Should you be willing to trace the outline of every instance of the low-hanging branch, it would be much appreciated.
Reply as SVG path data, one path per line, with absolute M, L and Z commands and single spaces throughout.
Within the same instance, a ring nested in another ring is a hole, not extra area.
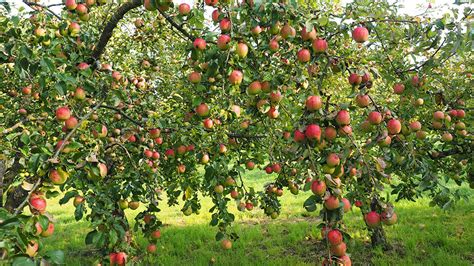
M 142 5 L 142 0 L 133 0 L 126 3 L 117 8 L 116 12 L 115 12 L 107 23 L 102 32 L 98 42 L 94 49 L 92 53 L 92 58 L 94 61 L 98 60 L 105 50 L 105 48 L 111 37 L 112 37 L 113 31 L 117 26 L 119 22 L 124 16 L 128 12 L 133 9 L 137 8 Z
M 50 9 L 49 7 L 53 6 L 55 5 L 45 5 L 39 4 L 35 2 L 31 2 L 24 0 L 23 1 L 23 3 L 36 10 L 36 9 L 32 7 L 38 7 L 42 9 L 45 9 L 50 14 L 54 16 L 60 20 L 62 20 L 62 17 L 61 17 Z

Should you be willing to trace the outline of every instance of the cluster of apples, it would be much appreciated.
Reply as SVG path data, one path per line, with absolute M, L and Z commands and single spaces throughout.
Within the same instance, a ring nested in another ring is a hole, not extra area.
M 344 240 L 343 235 L 340 230 L 336 229 L 332 229 L 325 227 L 323 227 L 321 232 L 322 236 L 327 242 L 329 246 L 331 257 L 324 260 L 322 264 L 323 266 L 328 265 L 333 265 L 333 262 L 335 262 L 339 265 L 349 266 L 351 265 L 351 261 L 350 257 L 346 255 L 347 248 L 346 243 L 342 240 Z
M 29 202 L 29 207 L 32 214 L 44 214 L 46 211 L 47 204 L 44 198 L 44 194 L 41 192 L 34 192 L 30 195 Z M 54 223 L 50 220 L 48 220 L 48 223 L 45 229 L 42 225 L 38 220 L 34 225 L 33 231 L 35 236 L 47 237 L 51 236 L 54 232 L 55 226 L 54 228 Z M 32 257 L 36 256 L 39 249 L 39 243 L 35 240 L 31 240 L 28 244 L 25 252 L 28 256 Z

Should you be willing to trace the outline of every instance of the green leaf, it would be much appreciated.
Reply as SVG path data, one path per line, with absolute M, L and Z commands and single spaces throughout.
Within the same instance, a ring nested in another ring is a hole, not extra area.
M 12 261 L 12 266 L 33 266 L 37 265 L 35 263 L 31 258 L 27 257 L 15 257 Z
M 82 219 L 84 210 L 83 209 L 83 204 L 79 204 L 76 208 L 74 213 L 75 215 L 75 216 L 76 221 L 80 221 L 78 220 Z
M 65 256 L 63 251 L 59 250 L 54 250 L 46 253 L 45 256 L 50 263 L 55 264 L 64 264 Z
M 311 195 L 304 203 L 303 206 L 308 212 L 312 212 L 316 210 L 317 208 L 316 201 L 316 197 L 315 195 Z
M 45 215 L 40 215 L 38 218 L 38 222 L 40 223 L 41 227 L 43 230 L 47 230 L 48 228 L 49 222 L 50 222 L 48 217 L 44 216 Z
M 93 240 L 95 236 L 98 233 L 96 232 L 98 231 L 94 230 L 90 232 L 86 235 L 85 242 L 85 244 L 88 245 L 93 244 Z
M 225 237 L 224 233 L 220 232 L 217 232 L 216 236 L 215 237 L 216 241 L 220 241 L 221 240 Z
M 63 198 L 59 200 L 59 204 L 62 205 L 67 203 L 71 198 L 76 196 L 77 195 L 78 195 L 77 191 L 68 191 L 64 196 Z

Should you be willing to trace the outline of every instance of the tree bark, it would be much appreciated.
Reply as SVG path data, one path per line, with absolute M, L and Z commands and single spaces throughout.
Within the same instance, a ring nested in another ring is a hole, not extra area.
M 384 229 L 382 226 L 380 226 L 371 230 L 371 241 L 372 247 L 376 247 L 379 246 L 383 248 L 383 250 L 389 250 L 392 248 L 390 244 L 388 243 Z

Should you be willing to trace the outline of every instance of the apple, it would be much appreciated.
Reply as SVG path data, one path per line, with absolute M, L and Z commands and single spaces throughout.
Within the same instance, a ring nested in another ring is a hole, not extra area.
M 373 211 L 372 211 L 368 213 L 364 216 L 364 218 L 366 223 L 368 227 L 373 228 L 379 226 L 380 222 L 380 216 L 377 212 Z
M 152 253 L 156 253 L 157 248 L 155 244 L 149 244 L 147 247 L 147 252 Z
M 442 140 L 445 142 L 451 142 L 453 139 L 452 133 L 451 135 L 449 132 L 446 132 L 442 134 Z
M 326 161 L 327 165 L 332 166 L 330 167 L 334 167 L 340 164 L 340 159 L 338 155 L 334 153 L 331 153 L 327 156 Z
M 354 29 L 352 33 L 352 38 L 358 43 L 362 43 L 367 41 L 369 36 L 369 32 L 368 32 L 367 28 L 360 26 Z
M 294 133 L 294 138 L 295 142 L 300 142 L 304 141 L 305 137 L 305 134 L 302 132 L 298 130 L 295 130 Z
M 76 207 L 83 202 L 84 202 L 85 198 L 84 200 L 84 197 L 77 195 L 76 197 L 75 195 L 73 202 L 73 206 Z
M 232 25 L 231 21 L 227 18 L 222 19 L 219 23 L 219 26 L 221 30 L 221 32 L 225 33 L 230 32 Z
M 368 95 L 360 95 L 360 94 L 356 96 L 356 102 L 359 107 L 363 108 L 368 106 L 370 102 L 370 99 Z
M 323 196 L 326 192 L 326 187 L 327 189 L 325 182 L 323 181 L 318 180 L 314 180 L 311 184 L 311 191 L 316 195 Z
M 456 110 L 456 117 L 460 119 L 464 118 L 465 116 L 465 111 L 461 109 L 457 109 L 459 110 Z
M 330 244 L 331 245 L 333 246 L 338 245 L 342 243 L 343 239 L 342 233 L 338 230 L 336 229 L 332 229 L 334 230 L 330 230 L 327 234 L 327 239 Z
M 70 130 L 71 130 L 77 126 L 78 125 L 78 121 L 75 117 L 71 116 L 65 121 L 65 127 Z
M 362 81 L 362 76 L 361 76 L 356 73 L 351 73 L 349 77 L 348 78 L 349 83 L 354 86 L 359 85 Z
M 395 94 L 399 94 L 399 95 L 403 93 L 405 89 L 405 86 L 404 85 L 400 83 L 397 83 L 393 85 L 393 91 Z
M 60 121 L 64 121 L 68 120 L 71 116 L 71 113 L 68 107 L 61 107 L 56 110 L 56 119 Z
M 86 97 L 84 89 L 81 87 L 77 87 L 74 93 L 74 98 L 77 100 L 84 100 Z
M 39 211 L 41 213 L 45 211 L 47 206 L 46 201 L 44 198 L 40 197 L 33 197 L 35 198 L 30 198 L 29 202 L 31 207 L 35 210 Z
M 236 190 L 232 190 L 230 194 L 233 199 L 237 199 L 239 196 L 239 192 Z
M 246 164 L 246 168 L 249 170 L 253 170 L 255 167 L 255 163 L 251 161 L 248 161 Z
M 330 252 L 332 255 L 340 257 L 345 255 L 346 251 L 347 248 L 345 243 L 343 242 L 339 243 L 341 244 L 331 246 L 330 248 Z
M 308 125 L 305 131 L 305 137 L 311 140 L 315 140 L 320 141 L 321 137 L 321 130 L 319 126 L 320 125 L 313 124 L 309 124 L 311 125 Z
M 140 204 L 138 201 L 131 201 L 128 203 L 128 207 L 132 210 L 134 210 L 138 209 L 138 208 Z
M 208 163 L 210 159 L 208 154 L 203 154 L 201 158 L 201 162 L 202 164 L 206 164 Z
M 393 135 L 395 134 L 399 134 L 401 130 L 401 124 L 399 120 L 395 119 L 390 119 L 387 123 L 387 127 L 388 133 Z
M 341 201 L 343 202 L 344 206 L 344 212 L 346 213 L 350 211 L 351 209 L 351 204 L 348 199 L 344 198 L 342 198 Z
M 39 246 L 37 242 L 33 240 L 27 244 L 27 245 L 25 253 L 26 254 L 31 257 L 34 257 L 36 255 L 39 248 Z
M 187 149 L 187 147 L 183 145 L 181 145 L 176 148 L 178 149 L 176 149 L 178 154 L 182 155 L 186 153 Z M 212 123 L 212 120 L 211 121 Z
M 51 222 L 49 222 L 47 229 L 42 231 L 41 236 L 44 237 L 48 237 L 52 235 L 54 231 L 54 224 Z
M 65 183 L 66 182 L 69 175 L 69 174 L 64 171 L 60 168 L 51 170 L 49 174 L 49 178 L 52 183 L 56 185 L 61 185 Z
M 273 172 L 273 170 L 271 166 L 267 166 L 266 168 L 265 166 L 265 172 L 268 174 L 272 174 Z
M 369 113 L 367 120 L 373 125 L 377 125 L 381 123 L 382 121 L 382 116 L 379 112 L 375 111 L 373 111 Z
M 225 34 L 221 35 L 220 35 L 217 40 L 217 47 L 221 50 L 227 50 L 229 47 L 229 45 L 228 45 L 231 40 L 230 36 Z
M 118 265 L 125 265 L 127 260 L 127 254 L 124 252 L 119 252 L 117 253 L 116 254 L 115 260 L 117 264 Z
M 221 242 L 221 246 L 224 250 L 228 250 L 232 248 L 232 243 L 231 241 L 227 239 L 223 239 Z
M 276 163 L 271 166 L 272 168 L 272 172 L 276 173 L 280 173 L 281 171 L 281 165 L 278 163 Z
M 243 79 L 243 73 L 241 71 L 237 70 L 233 70 L 229 76 L 229 81 L 231 85 L 240 85 Z
M 251 202 L 247 202 L 245 205 L 246 209 L 249 211 L 253 210 L 253 204 Z
M 76 9 L 77 5 L 75 0 L 65 0 L 65 5 L 68 10 L 71 11 Z
M 68 28 L 68 30 L 70 34 L 72 37 L 76 37 L 79 33 L 80 29 L 80 25 L 76 22 L 71 22 Z M 84 70 L 82 69 L 79 67 L 80 70 Z M 84 64 L 86 63 L 82 63 L 80 64 Z
M 227 148 L 224 144 L 220 144 L 219 147 L 219 153 L 224 154 L 227 152 Z
M 181 174 L 185 173 L 186 169 L 186 166 L 183 164 L 181 164 L 177 166 L 177 172 Z
M 346 125 L 350 124 L 350 115 L 348 111 L 346 110 L 340 110 L 337 114 L 335 119 L 337 124 L 340 125 Z
M 219 20 L 219 18 L 220 14 L 218 9 L 215 9 L 212 13 L 212 19 L 214 22 L 218 22 Z
M 202 103 L 196 107 L 195 112 L 199 115 L 197 116 L 204 117 L 205 117 L 209 115 L 209 108 L 206 103 Z
M 324 201 L 324 205 L 326 209 L 330 210 L 334 210 L 338 208 L 339 208 L 339 204 L 340 204 L 339 200 L 336 196 L 332 195 L 331 195 Z
M 183 3 L 178 6 L 178 10 L 180 15 L 185 16 L 189 14 L 190 12 L 190 8 L 189 4 L 185 3 Z
M 76 9 L 76 11 L 79 15 L 83 15 L 88 13 L 88 9 L 86 5 L 81 3 L 79 4 L 77 4 L 75 11 Z
M 196 38 L 193 43 L 193 45 L 195 49 L 200 50 L 202 51 L 206 49 L 206 41 L 204 39 L 200 38 Z
M 258 81 L 252 81 L 254 82 L 250 83 L 248 88 L 247 89 L 247 93 L 250 95 L 255 95 L 259 93 L 260 93 L 261 89 L 261 83 Z
M 269 47 L 270 51 L 275 52 L 279 49 L 279 45 L 277 41 L 278 40 L 272 39 L 269 43 Z
M 337 136 L 337 132 L 335 128 L 333 126 L 329 126 L 325 128 L 324 133 L 324 138 L 329 141 L 330 141 L 334 140 Z
M 283 97 L 280 91 L 274 91 L 276 92 L 271 92 L 269 96 L 271 102 L 274 103 L 279 103 L 282 99 Z
M 216 185 L 214 188 L 214 192 L 218 194 L 222 194 L 224 190 L 224 187 L 221 185 Z
M 161 236 L 161 232 L 160 230 L 156 230 L 152 232 L 150 236 L 151 236 L 152 239 L 159 239 Z
M 98 163 L 99 173 L 101 177 L 105 177 L 107 175 L 108 171 L 107 165 L 106 165 L 103 163 Z
M 419 121 L 414 121 L 410 123 L 409 126 L 410 130 L 415 132 L 421 130 L 422 125 L 421 124 Z
M 323 53 L 327 50 L 328 46 L 327 41 L 323 39 L 317 39 L 313 41 L 312 46 L 315 53 Z
M 279 112 L 277 108 L 273 106 L 272 106 L 267 113 L 267 116 L 272 119 L 274 119 L 278 118 L 279 114 Z
M 311 57 L 310 52 L 308 49 L 302 49 L 298 51 L 297 56 L 298 61 L 302 63 L 306 63 L 306 62 L 310 61 Z
M 384 224 L 390 226 L 390 225 L 394 225 L 397 221 L 397 214 L 393 212 L 391 215 L 387 212 L 383 211 L 381 214 L 381 219 Z
M 212 128 L 214 123 L 212 119 L 208 118 L 207 117 L 204 121 L 203 119 L 203 125 L 206 129 L 210 129 Z
M 188 75 L 188 79 L 191 83 L 195 84 L 200 83 L 201 79 L 201 74 L 198 72 L 194 71 L 192 72 Z
M 213 6 L 217 5 L 218 1 L 219 0 L 205 0 L 205 4 L 209 6 Z
M 433 113 L 433 119 L 437 121 L 440 121 L 444 119 L 445 117 L 444 113 L 441 111 L 437 111 Z
M 426 138 L 427 134 L 427 132 L 420 130 L 421 131 L 417 131 L 416 134 L 416 138 L 420 140 L 422 140 Z
M 303 40 L 303 41 L 314 40 L 317 38 L 316 28 L 315 30 L 314 26 L 311 31 L 308 32 L 306 28 L 307 27 L 303 27 L 302 31 L 301 32 L 301 36 Z
M 305 104 L 307 110 L 309 111 L 313 111 L 318 110 L 322 108 L 322 101 L 320 97 L 321 96 L 319 96 L 312 95 L 308 97 Z
M 38 222 L 36 222 L 34 226 L 36 231 L 35 234 L 37 236 L 39 236 L 42 232 L 43 230 L 40 223 Z

